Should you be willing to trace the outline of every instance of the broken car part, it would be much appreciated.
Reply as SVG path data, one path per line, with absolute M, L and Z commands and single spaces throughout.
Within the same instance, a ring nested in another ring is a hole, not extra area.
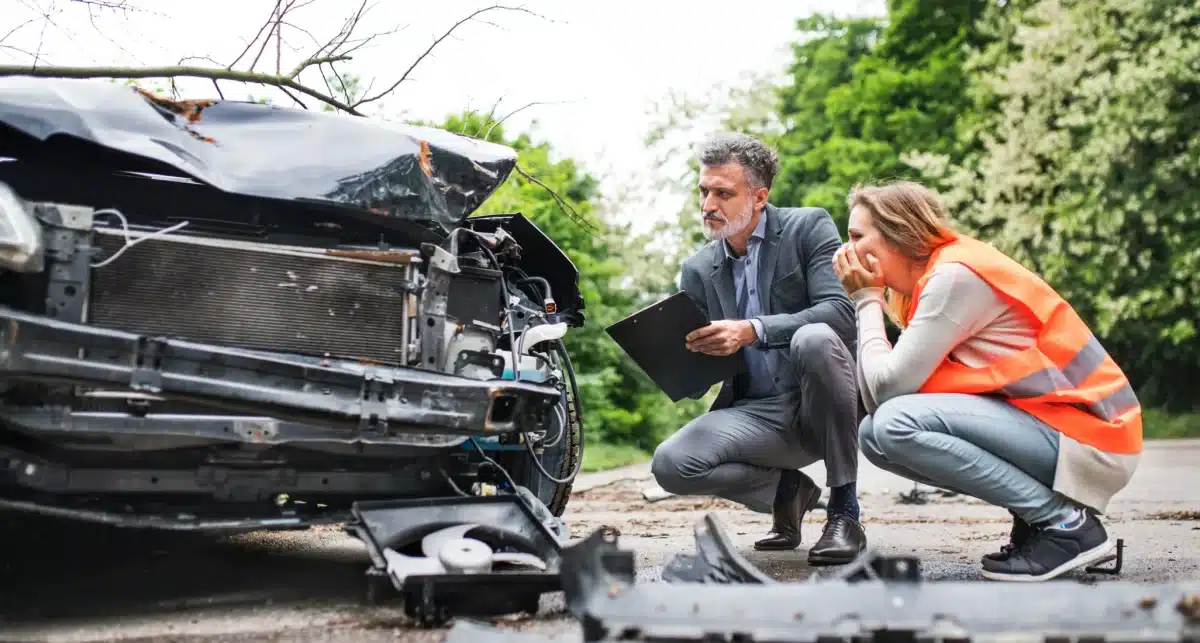
M 695 554 L 678 554 L 669 561 L 663 570 L 663 579 L 669 582 L 714 583 L 772 584 L 776 581 L 756 568 L 743 557 L 731 543 L 718 520 L 710 513 L 694 525 Z
M 424 626 L 441 624 L 455 616 L 492 616 L 520 612 L 537 613 L 541 594 L 560 589 L 561 540 L 567 536 L 539 500 L 527 492 L 481 497 L 457 497 L 412 501 L 380 501 L 356 503 L 347 530 L 366 545 L 373 566 L 368 570 L 368 601 L 380 602 L 396 592 L 403 601 L 405 613 Z
M 346 518 L 355 500 L 434 498 L 492 484 L 507 494 L 525 486 L 558 516 L 564 511 L 582 454 L 582 414 L 574 374 L 562 340 L 585 320 L 577 269 L 547 235 L 519 213 L 467 217 L 506 179 L 516 159 L 512 149 L 442 131 L 236 101 L 170 101 L 121 86 L 72 80 L 13 78 L 0 80 L 0 506 L 115 524 L 187 529 L 316 524 Z
M 1200 583 L 1143 584 L 1118 582 L 1087 584 L 1062 581 L 1033 584 L 977 582 L 922 582 L 916 557 L 887 558 L 870 551 L 831 577 L 815 576 L 804 582 L 635 583 L 634 552 L 618 549 L 616 532 L 603 528 L 562 552 L 562 581 L 568 608 L 581 624 L 586 642 L 615 641 L 677 642 L 692 641 L 792 642 L 901 640 L 1200 641 L 1200 614 L 1187 608 L 1200 597 Z M 706 541 L 700 548 L 719 555 L 725 547 L 712 548 L 708 536 L 724 540 L 717 519 L 708 516 L 698 534 Z

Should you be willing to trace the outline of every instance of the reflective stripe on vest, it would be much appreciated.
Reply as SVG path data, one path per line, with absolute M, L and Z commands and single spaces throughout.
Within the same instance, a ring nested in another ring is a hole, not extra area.
M 920 393 L 959 393 L 999 395 L 1077 441 L 1110 453 L 1140 453 L 1142 446 L 1142 415 L 1139 400 L 1125 375 L 1073 308 L 1042 279 L 996 249 L 970 237 L 963 236 L 935 251 L 911 298 L 917 303 L 922 289 L 938 263 L 960 262 L 990 284 L 1004 299 L 1028 312 L 1042 324 L 1035 345 L 981 368 L 972 368 L 946 358 L 926 381 Z M 913 305 L 908 313 L 910 322 L 916 311 Z

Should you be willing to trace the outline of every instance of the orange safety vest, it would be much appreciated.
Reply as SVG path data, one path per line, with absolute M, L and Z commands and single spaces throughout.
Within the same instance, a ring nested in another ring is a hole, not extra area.
M 1025 310 L 1041 324 L 1035 345 L 982 368 L 971 368 L 947 357 L 920 388 L 921 393 L 997 394 L 1076 441 L 1109 453 L 1140 454 L 1143 439 L 1141 405 L 1126 376 L 1073 308 L 1049 284 L 1017 262 L 982 241 L 961 235 L 934 251 L 923 276 L 918 281 L 910 299 L 915 303 L 936 265 L 954 261 L 971 269 L 1009 302 Z M 910 323 L 916 309 L 914 304 L 907 315 Z

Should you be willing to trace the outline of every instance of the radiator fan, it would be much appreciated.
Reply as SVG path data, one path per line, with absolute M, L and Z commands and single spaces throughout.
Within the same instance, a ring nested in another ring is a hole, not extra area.
M 419 542 L 399 543 L 383 550 L 388 575 L 399 585 L 410 575 L 481 574 L 501 571 L 506 568 L 547 571 L 548 563 L 533 553 L 536 547 L 524 537 L 514 532 L 495 527 L 471 523 L 443 527 L 420 538 Z M 416 549 L 420 554 L 406 552 Z

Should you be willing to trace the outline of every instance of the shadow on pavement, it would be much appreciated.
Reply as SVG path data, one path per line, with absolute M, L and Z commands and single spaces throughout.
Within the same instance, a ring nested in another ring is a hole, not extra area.
M 303 603 L 361 603 L 365 586 L 366 553 L 357 542 L 336 529 L 322 528 L 297 532 L 259 532 L 235 535 L 142 531 L 0 512 L 0 590 L 1 620 L 13 623 L 38 620 L 123 615 L 133 616 L 184 610 L 195 607 Z

